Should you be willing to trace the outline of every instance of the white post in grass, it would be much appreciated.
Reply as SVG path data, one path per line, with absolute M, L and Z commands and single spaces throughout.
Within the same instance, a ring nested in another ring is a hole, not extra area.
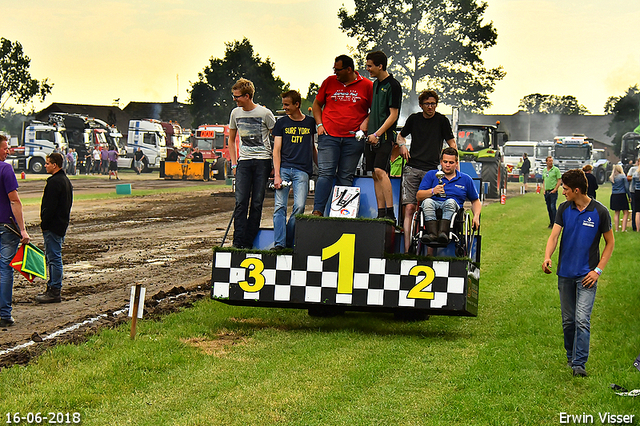
M 131 287 L 131 292 L 128 316 L 132 318 L 130 337 L 132 340 L 135 338 L 137 321 L 138 318 L 142 319 L 143 315 L 144 307 L 144 301 L 146 289 L 141 286 L 141 284 L 137 284 Z

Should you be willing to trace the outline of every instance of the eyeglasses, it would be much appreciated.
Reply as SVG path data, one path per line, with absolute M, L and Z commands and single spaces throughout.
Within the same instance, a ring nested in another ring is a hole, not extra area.
M 234 100 L 236 100 L 246 95 L 244 94 L 242 95 L 232 95 Z
M 436 103 L 429 102 L 425 102 L 421 104 L 424 106 L 429 107 L 434 107 L 438 104 Z
M 335 74 L 336 73 L 344 70 L 346 68 L 335 68 L 334 66 L 333 70 Z

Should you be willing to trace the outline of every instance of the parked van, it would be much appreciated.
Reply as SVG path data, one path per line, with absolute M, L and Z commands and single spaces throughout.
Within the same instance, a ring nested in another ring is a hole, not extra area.
M 502 147 L 505 164 L 507 171 L 507 179 L 513 181 L 519 181 L 520 170 L 523 154 L 526 153 L 531 164 L 530 173 L 530 179 L 535 179 L 536 161 L 536 147 L 539 142 L 533 141 L 507 141 Z

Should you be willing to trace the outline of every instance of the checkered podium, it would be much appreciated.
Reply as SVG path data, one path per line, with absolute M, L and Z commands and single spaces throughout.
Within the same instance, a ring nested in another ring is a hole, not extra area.
M 420 311 L 432 315 L 477 316 L 479 268 L 468 259 L 431 259 L 415 256 L 393 255 L 396 237 L 394 226 L 387 221 L 327 218 L 302 217 L 296 220 L 296 245 L 293 254 L 281 254 L 261 251 L 257 252 L 219 248 L 214 248 L 212 282 L 212 298 L 231 305 L 297 308 L 308 309 L 314 306 L 338 307 L 344 310 L 394 312 Z

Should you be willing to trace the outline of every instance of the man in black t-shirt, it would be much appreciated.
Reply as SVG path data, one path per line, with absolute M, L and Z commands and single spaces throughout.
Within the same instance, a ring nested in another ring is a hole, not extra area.
M 179 160 L 179 155 L 180 155 L 177 149 L 177 147 L 173 147 L 173 149 L 169 152 L 167 156 L 166 161 L 171 162 L 178 162 Z
M 134 156 L 134 170 L 135 168 L 137 174 L 140 174 L 143 168 L 143 160 L 145 156 L 144 155 L 141 148 L 142 147 L 138 147 L 137 151 L 135 151 Z
M 411 221 L 417 207 L 416 195 L 423 177 L 429 171 L 438 168 L 444 140 L 451 147 L 457 149 L 450 122 L 446 117 L 436 111 L 439 98 L 435 91 L 428 90 L 421 93 L 419 97 L 419 102 L 422 112 L 413 114 L 408 117 L 402 130 L 398 135 L 397 142 L 400 148 L 400 155 L 408 162 L 403 170 L 402 195 L 402 203 L 404 210 L 405 253 L 409 249 L 410 241 Z M 406 138 L 410 134 L 412 140 L 410 151 L 406 147 Z
M 291 90 L 282 94 L 282 103 L 286 116 L 277 121 L 273 129 L 274 142 L 273 151 L 275 202 L 273 221 L 274 227 L 274 249 L 293 248 L 295 229 L 295 215 L 303 214 L 309 189 L 309 179 L 313 172 L 313 163 L 317 163 L 317 149 L 315 143 L 316 126 L 314 118 L 303 114 L 300 109 L 301 99 L 300 93 L 295 90 Z M 290 188 L 293 190 L 294 199 L 292 212 L 287 222 L 287 206 Z
M 191 155 L 192 161 L 195 162 L 203 162 L 203 155 L 200 151 L 198 147 L 196 147 Z
M 527 185 L 529 177 L 531 165 L 530 166 L 530 161 L 526 152 L 524 154 L 523 152 L 523 157 L 522 164 L 520 168 L 520 173 L 523 177 L 522 183 L 523 185 L 523 192 L 526 192 Z

